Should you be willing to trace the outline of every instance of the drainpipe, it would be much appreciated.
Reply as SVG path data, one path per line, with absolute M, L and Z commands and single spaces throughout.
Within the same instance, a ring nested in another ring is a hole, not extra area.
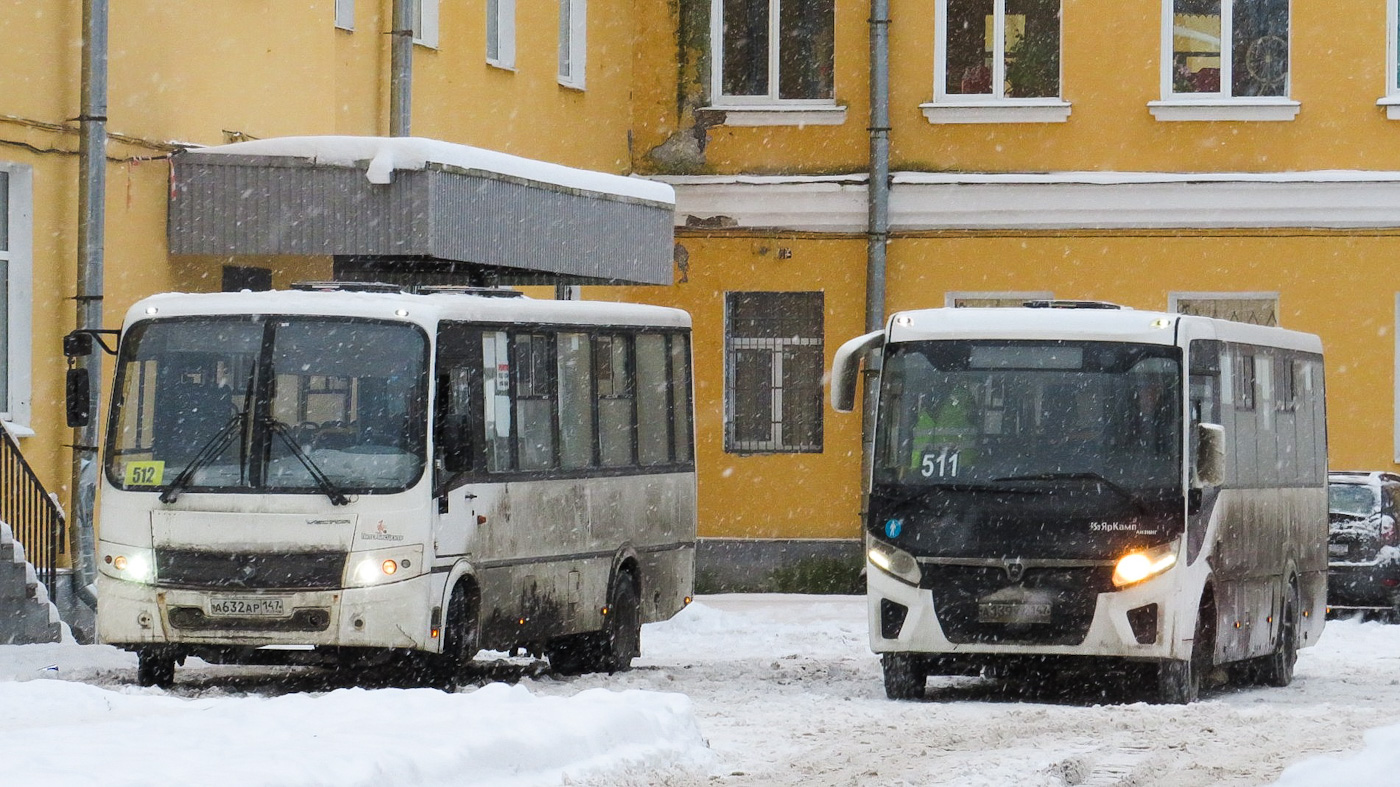
M 889 234 L 889 138 L 890 130 L 889 107 L 889 39 L 890 11 L 889 0 L 871 0 L 870 24 L 870 150 L 868 196 L 868 237 L 865 320 L 867 333 L 880 330 L 884 327 L 886 276 L 886 257 Z M 880 362 L 878 354 L 873 354 L 866 360 L 862 414 L 862 479 L 870 479 L 872 469 L 877 384 Z M 868 509 L 868 499 L 862 501 L 862 514 Z
M 83 43 L 81 73 L 78 251 L 76 283 L 76 327 L 81 330 L 103 329 L 103 298 L 106 143 L 108 24 L 108 0 L 84 0 L 82 13 Z M 94 505 L 97 480 L 98 418 L 92 417 L 87 425 L 74 430 L 70 540 L 75 596 L 95 609 Z M 87 373 L 94 403 L 101 401 L 101 354 L 77 360 Z
M 392 11 L 390 99 L 390 136 L 405 137 L 411 135 L 411 96 L 414 12 L 413 0 L 393 0 Z

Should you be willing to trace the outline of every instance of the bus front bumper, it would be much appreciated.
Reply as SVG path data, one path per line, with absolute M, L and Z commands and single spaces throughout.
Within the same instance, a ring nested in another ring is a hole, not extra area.
M 98 576 L 97 638 L 100 642 L 117 645 L 214 645 L 243 646 L 294 645 L 324 647 L 438 650 L 437 640 L 431 636 L 427 575 L 371 587 L 302 591 L 243 591 L 172 588 L 120 580 L 102 574 Z
M 1105 657 L 1149 661 L 1181 658 L 1179 638 L 1172 636 L 1173 625 L 1169 577 L 1162 577 L 1122 590 L 1097 594 L 1087 632 L 1080 643 L 1047 645 L 1043 627 L 1055 627 L 1053 613 L 1048 622 L 1029 624 L 1018 629 L 1008 629 L 1008 635 L 1001 638 L 984 637 L 976 641 L 955 642 L 948 636 L 938 616 L 932 591 L 902 582 L 873 565 L 867 565 L 870 645 L 876 653 L 893 652 L 972 656 L 985 654 Z

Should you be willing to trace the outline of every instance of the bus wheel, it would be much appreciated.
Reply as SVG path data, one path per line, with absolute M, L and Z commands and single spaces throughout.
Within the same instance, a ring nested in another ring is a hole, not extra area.
M 1267 686 L 1286 687 L 1292 682 L 1297 656 L 1298 644 L 1298 626 L 1299 594 L 1296 581 L 1290 581 L 1280 625 L 1279 637 L 1272 654 L 1264 659 L 1259 681 Z
M 888 698 L 895 700 L 907 700 L 923 698 L 926 686 L 927 673 L 920 657 L 916 654 L 887 652 L 882 655 L 882 663 L 885 689 Z
M 443 679 L 448 688 L 454 688 L 463 681 L 467 668 L 480 648 L 480 633 L 476 597 L 464 584 L 458 584 L 453 589 L 449 603 L 444 629 L 444 639 L 440 660 Z
M 618 672 L 630 669 L 632 660 L 640 654 L 640 639 L 641 619 L 639 598 L 630 571 L 619 574 L 610 597 L 611 601 L 603 630 L 557 638 L 548 645 L 547 654 L 552 670 L 561 675 L 576 675 L 591 672 Z
M 618 584 L 613 597 L 612 609 L 605 632 L 606 638 L 603 668 L 610 673 L 629 670 L 633 659 L 640 655 L 641 623 L 640 603 L 635 584 L 630 573 L 621 573 L 618 579 Z
M 1160 663 L 1158 669 L 1158 701 L 1163 704 L 1188 704 L 1197 700 L 1204 678 L 1213 666 L 1214 654 L 1214 605 L 1203 604 L 1199 611 L 1190 658 L 1186 660 L 1171 660 Z
M 173 685 L 175 670 L 175 656 L 166 649 L 160 647 L 142 648 L 138 653 L 138 685 L 145 687 L 156 687 L 167 689 Z

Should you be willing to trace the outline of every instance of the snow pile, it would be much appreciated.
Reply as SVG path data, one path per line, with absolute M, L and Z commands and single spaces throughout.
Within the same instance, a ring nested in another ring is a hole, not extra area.
M 1359 752 L 1345 756 L 1323 756 L 1311 758 L 1287 768 L 1276 783 L 1277 787 L 1329 787 L 1333 785 L 1346 785 L 1350 787 L 1393 787 L 1400 778 L 1400 724 L 1366 731 L 1364 735 L 1365 747 Z
M 82 785 L 255 785 L 276 784 L 390 787 L 394 785 L 539 785 L 622 782 L 639 774 L 702 775 L 711 761 L 686 696 L 655 692 L 590 689 L 568 697 L 539 696 L 520 686 L 490 684 L 478 690 L 452 694 L 430 689 L 343 689 L 324 694 L 295 694 L 270 698 L 214 696 L 183 700 L 153 689 L 112 690 L 60 680 L 0 681 L 0 736 L 5 740 L 4 779 L 9 784 Z
M 354 167 L 368 161 L 366 176 L 371 184 L 389 184 L 394 170 L 422 170 L 430 163 L 498 174 L 592 192 L 621 196 L 673 205 L 675 201 L 674 189 L 670 185 L 645 179 L 589 171 L 433 139 L 410 137 L 298 136 L 249 141 L 199 149 L 196 153 L 259 156 L 282 156 L 307 158 L 324 165 Z

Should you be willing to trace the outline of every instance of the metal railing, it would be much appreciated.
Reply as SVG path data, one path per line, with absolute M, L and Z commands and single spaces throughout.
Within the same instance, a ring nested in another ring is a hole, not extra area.
M 66 521 L 62 510 L 49 494 L 24 458 L 15 439 L 7 429 L 0 427 L 0 521 L 10 524 L 17 542 L 23 545 L 26 558 L 48 590 L 50 600 L 55 600 L 58 556 L 66 551 L 65 531 Z

